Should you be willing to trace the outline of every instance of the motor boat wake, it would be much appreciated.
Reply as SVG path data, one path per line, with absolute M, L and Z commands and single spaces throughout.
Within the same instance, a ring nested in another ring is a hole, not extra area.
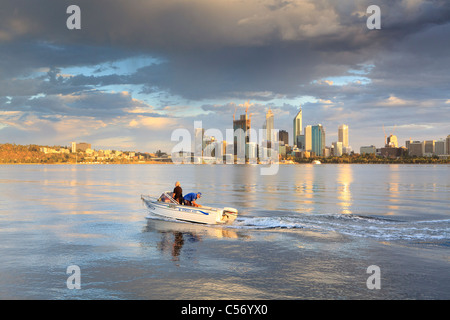
M 141 198 L 151 213 L 163 217 L 180 221 L 204 224 L 232 224 L 237 217 L 239 211 L 229 207 L 221 208 L 223 209 L 203 206 L 199 207 L 180 205 L 177 201 L 172 198 L 170 192 L 163 192 L 160 197 L 156 197 L 145 195 L 141 195 Z

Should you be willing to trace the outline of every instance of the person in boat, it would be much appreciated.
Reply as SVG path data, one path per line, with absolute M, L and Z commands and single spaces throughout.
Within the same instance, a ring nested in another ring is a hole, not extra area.
M 178 202 L 179 204 L 183 204 L 184 202 L 182 192 L 182 188 L 180 187 L 180 183 L 178 180 L 175 184 L 175 187 L 173 191 L 172 198 Z
M 201 197 L 201 193 L 199 192 L 197 193 L 189 193 L 184 196 L 184 200 L 186 205 L 197 207 L 201 207 L 201 205 L 200 205 L 195 202 L 196 200 L 197 199 Z

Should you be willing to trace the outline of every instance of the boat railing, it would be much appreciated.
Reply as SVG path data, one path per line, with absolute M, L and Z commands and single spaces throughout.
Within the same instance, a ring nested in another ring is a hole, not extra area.
M 166 199 L 170 201 L 168 202 L 171 203 L 179 205 L 178 201 L 174 200 L 169 191 L 166 191 L 165 193 L 164 191 L 158 199 L 158 201 L 167 202 Z

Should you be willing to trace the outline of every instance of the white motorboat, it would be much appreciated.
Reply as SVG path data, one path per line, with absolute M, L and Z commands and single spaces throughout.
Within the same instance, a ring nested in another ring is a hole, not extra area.
M 165 192 L 159 197 L 154 197 L 145 195 L 141 195 L 141 198 L 152 213 L 156 215 L 171 219 L 182 221 L 205 224 L 231 224 L 237 217 L 239 211 L 233 208 L 226 207 L 222 209 L 204 206 L 198 207 L 183 205 L 178 204 L 171 196 L 169 192 Z

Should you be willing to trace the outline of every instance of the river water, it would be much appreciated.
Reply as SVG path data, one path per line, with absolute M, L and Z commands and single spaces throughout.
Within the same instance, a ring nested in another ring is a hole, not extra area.
M 261 175 L 261 165 L 140 165 L 2 165 L 0 169 L 0 299 L 299 299 L 450 299 L 450 165 L 280 165 L 275 175 Z M 141 194 L 159 195 L 162 191 L 171 190 L 178 179 L 185 193 L 202 191 L 201 204 L 239 209 L 239 216 L 232 226 L 208 226 L 164 220 L 151 215 L 140 198 Z M 80 289 L 69 289 L 67 267 L 78 266 Z M 368 288 L 368 278 L 372 276 L 368 266 L 378 266 L 378 289 Z

